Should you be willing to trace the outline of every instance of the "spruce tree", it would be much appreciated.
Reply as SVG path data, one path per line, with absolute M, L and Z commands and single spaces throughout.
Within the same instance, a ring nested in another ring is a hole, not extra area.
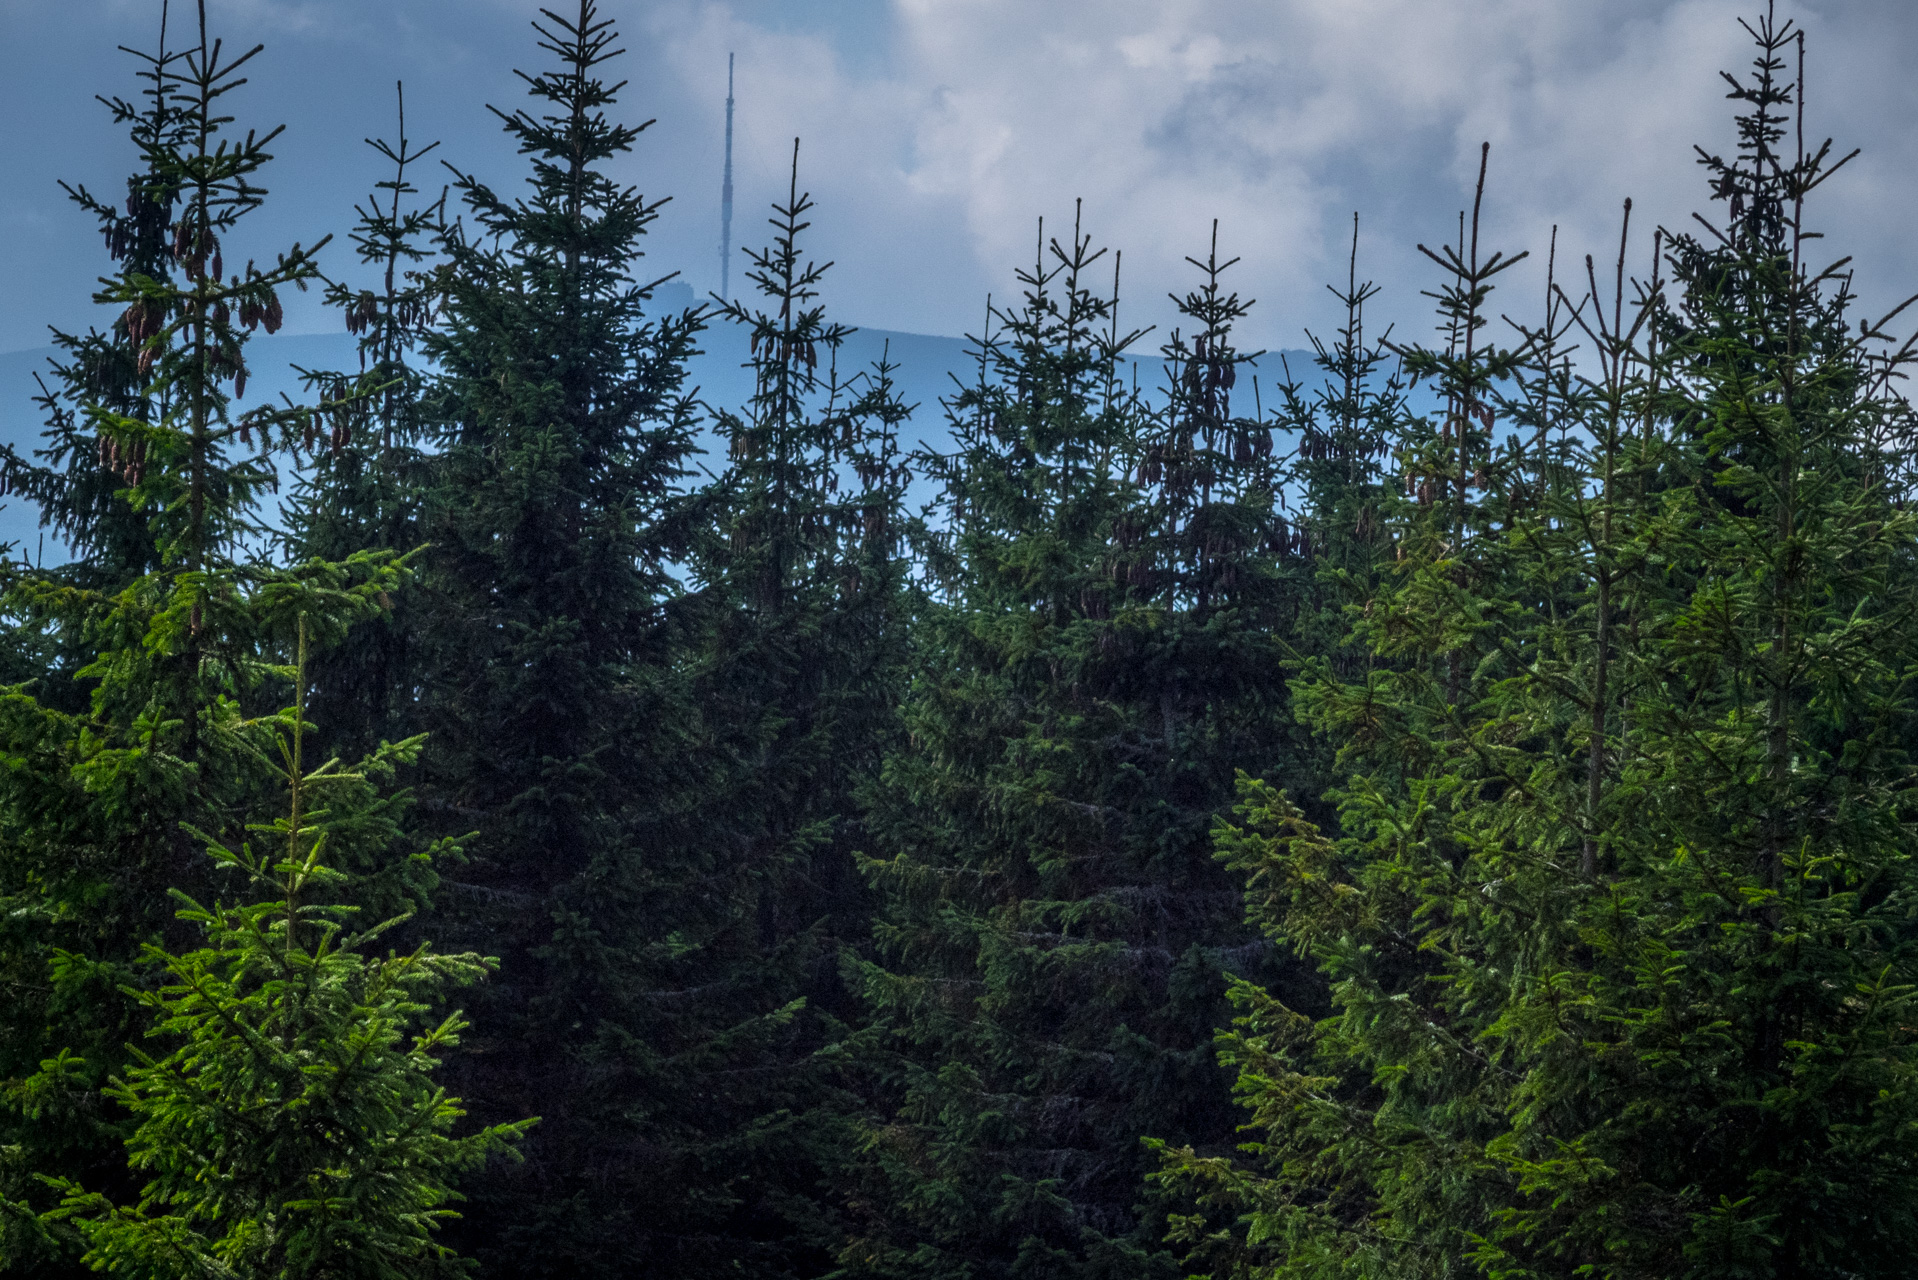
M 773 242 L 747 254 L 754 297 L 724 303 L 720 317 L 746 330 L 755 392 L 746 405 L 716 414 L 728 465 L 698 498 L 704 523 L 690 563 L 695 591 L 677 607 L 695 628 L 688 689 L 699 710 L 703 825 L 686 857 L 678 930 L 700 944 L 655 977 L 695 986 L 704 993 L 657 1020 L 665 1043 L 687 1043 L 790 1006 L 791 1017 L 749 1038 L 736 1033 L 725 1059 L 693 1070 L 726 1073 L 686 1137 L 686 1171 L 704 1191 L 680 1231 L 711 1236 L 703 1266 L 743 1268 L 764 1276 L 828 1272 L 844 1226 L 831 1213 L 822 1183 L 845 1159 L 857 1100 L 847 1092 L 835 1050 L 859 1010 L 837 971 L 840 950 L 865 942 L 870 901 L 852 860 L 860 843 L 859 794 L 899 736 L 896 707 L 903 690 L 907 613 L 902 506 L 908 474 L 897 434 L 910 409 L 896 398 L 889 362 L 849 375 L 840 365 L 848 328 L 830 320 L 818 295 L 829 267 L 805 257 L 801 243 L 814 205 L 798 184 L 798 141 L 788 194 L 772 211 Z
M 107 327 L 78 334 L 54 330 L 53 387 L 36 374 L 47 422 L 36 463 L 21 457 L 11 445 L 0 446 L 0 463 L 9 490 L 33 501 L 40 509 L 42 527 L 51 529 L 74 555 L 70 572 L 85 586 L 114 589 L 159 566 L 150 520 L 128 502 L 121 476 L 105 462 L 89 409 L 102 408 L 139 422 L 152 422 L 162 410 L 140 361 L 143 342 L 129 329 L 138 319 L 123 311 Z M 163 6 L 157 45 L 152 52 L 130 51 L 141 65 L 136 77 L 145 84 L 133 98 L 102 97 L 116 124 L 125 125 L 142 167 L 127 179 L 124 205 L 97 196 L 83 184 L 63 187 L 72 201 L 97 221 L 110 259 L 122 275 L 143 277 L 164 285 L 173 282 L 179 270 L 173 248 L 180 179 L 165 157 L 187 144 L 194 123 L 189 104 L 173 90 L 186 51 L 168 48 L 168 13 Z
M 924 460 L 945 491 L 923 559 L 930 594 L 918 624 L 904 743 L 890 757 L 870 802 L 878 958 L 857 970 L 872 1014 L 860 1040 L 879 1108 L 865 1136 L 846 1271 L 871 1276 L 1141 1275 L 1175 1271 L 1146 1202 L 1144 1133 L 1210 1144 L 1229 1140 L 1235 1117 L 1210 1040 L 1224 1013 L 1222 968 L 1277 977 L 1270 950 L 1238 920 L 1232 883 L 1211 860 L 1208 827 L 1231 799 L 1234 766 L 1254 761 L 1283 776 L 1290 764 L 1279 631 L 1287 608 L 1270 427 L 1232 409 L 1246 355 L 1233 348 L 1230 329 L 1249 305 L 1223 287 L 1216 253 L 1200 264 L 1205 283 L 1179 302 L 1194 328 L 1170 337 L 1166 402 L 1156 414 L 1126 385 L 1127 334 L 1093 279 L 1100 256 L 1076 225 L 1069 243 L 1043 241 L 1018 308 L 994 309 L 1003 330 L 981 336 L 982 380 L 953 403 L 954 453 Z
M 45 1207 L 38 1175 L 77 1177 L 93 1188 L 115 1192 L 122 1128 L 99 1094 L 137 1034 L 138 957 L 144 944 L 177 942 L 184 932 L 168 911 L 168 888 L 203 889 L 207 878 L 185 825 L 218 835 L 238 829 L 272 780 L 260 700 L 273 697 L 299 612 L 330 642 L 398 584 L 395 568 L 374 556 L 286 571 L 245 556 L 261 534 L 257 500 L 274 479 L 273 455 L 313 444 L 312 414 L 297 407 L 239 409 L 251 333 L 278 325 L 281 291 L 303 287 L 315 272 L 313 251 L 296 246 L 263 268 L 250 261 L 228 273 L 224 254 L 247 216 L 266 196 L 258 181 L 277 132 L 234 134 L 224 105 L 258 48 L 235 57 L 208 33 L 202 9 L 196 46 L 143 59 L 165 129 L 135 128 L 152 206 L 139 205 L 142 220 L 173 210 L 163 248 L 171 265 L 155 276 L 146 249 L 126 257 L 95 297 L 120 315 L 102 340 L 139 380 L 138 392 L 79 401 L 93 443 L 78 455 L 101 472 L 85 480 L 146 522 L 152 561 L 144 574 L 100 541 L 98 572 L 6 568 L 6 610 L 23 628 L 55 635 L 86 662 L 0 695 L 0 894 L 5 904 L 0 963 L 10 993 L 0 1025 L 7 1194 Z M 427 871 L 411 864 L 377 869 L 366 898 L 389 907 L 414 895 Z M 60 1270 L 72 1261 L 38 1253 L 35 1239 L 7 1237 L 10 1267 Z
M 429 265 L 432 238 L 440 233 L 445 196 L 424 203 L 409 171 L 440 144 L 415 147 L 406 135 L 404 92 L 399 86 L 399 141 L 369 140 L 368 145 L 393 168 L 355 208 L 357 220 L 348 237 L 361 264 L 377 273 L 371 287 L 343 279 L 327 282 L 326 299 L 357 338 L 358 369 L 300 371 L 309 393 L 325 411 L 326 448 L 314 451 L 286 508 L 282 543 L 288 561 L 337 561 L 367 550 L 414 553 L 424 541 L 420 517 L 431 464 L 421 445 L 430 377 L 418 350 L 437 317 L 440 281 Z M 342 646 L 317 658 L 315 704 L 328 741 L 351 754 L 371 752 L 381 741 L 405 738 L 417 727 L 418 659 L 412 642 L 416 621 L 411 591 L 394 598 L 381 617 L 355 630 Z
M 765 833 L 753 824 L 779 803 L 744 766 L 756 756 L 741 746 L 767 722 L 706 724 L 694 697 L 733 698 L 745 674 L 730 655 L 706 651 L 711 601 L 682 598 L 714 506 L 685 491 L 698 409 L 684 371 L 704 314 L 656 315 L 633 264 L 658 207 L 607 173 L 641 132 L 608 116 L 620 87 L 601 78 L 618 49 L 611 24 L 589 0 L 536 26 L 556 69 L 525 77 L 537 108 L 499 115 L 532 164 L 526 190 L 516 200 L 467 175 L 456 186 L 473 226 L 448 231 L 441 321 L 425 346 L 436 365 L 434 481 L 425 509 L 420 630 L 426 728 L 422 814 L 446 835 L 477 829 L 427 928 L 450 942 L 500 953 L 501 973 L 475 1000 L 475 1053 L 455 1067 L 457 1087 L 484 1120 L 543 1114 L 521 1164 L 492 1167 L 469 1185 L 476 1209 L 450 1237 L 488 1268 L 515 1275 L 701 1274 L 789 1268 L 805 1207 L 779 1202 L 803 1184 L 809 1136 L 791 1117 L 818 1096 L 796 1029 L 817 934 L 784 914 L 811 831 Z M 764 784 L 793 791 L 791 777 L 765 774 Z
M 1488 485 L 1478 557 L 1447 541 L 1442 506 L 1402 513 L 1403 574 L 1376 598 L 1361 634 L 1393 669 L 1363 686 L 1324 680 L 1316 692 L 1318 720 L 1348 740 L 1338 833 L 1328 838 L 1272 787 L 1249 783 L 1241 821 L 1221 830 L 1221 851 L 1253 877 L 1252 905 L 1272 935 L 1312 957 L 1333 985 L 1334 1009 L 1316 1020 L 1248 984 L 1240 1032 L 1228 1041 L 1257 1136 L 1245 1164 L 1173 1151 L 1169 1170 L 1202 1189 L 1203 1207 L 1181 1229 L 1219 1274 L 1573 1276 L 1902 1275 L 1913 1247 L 1912 1137 L 1910 766 L 1914 524 L 1904 506 L 1913 415 L 1889 380 L 1911 347 L 1873 355 L 1883 324 L 1850 325 L 1845 266 L 1812 263 L 1804 200 L 1834 167 L 1829 149 L 1802 146 L 1802 78 L 1790 75 L 1796 32 L 1769 12 L 1748 26 L 1759 48 L 1752 76 L 1729 79 L 1741 110 L 1737 153 L 1700 156 L 1729 215 L 1720 228 L 1657 237 L 1658 265 L 1631 296 L 1623 249 L 1608 288 L 1590 268 L 1580 318 L 1590 349 L 1575 425 L 1526 503 Z M 1514 447 L 1493 471 L 1521 476 L 1537 455 Z
M 424 521 L 435 548 L 425 568 L 428 697 L 424 715 L 435 732 L 433 805 L 457 824 L 480 822 L 471 871 L 475 883 L 539 897 L 589 869 L 597 848 L 618 840 L 608 821 L 650 759 L 647 726 L 656 724 L 646 672 L 663 639 L 659 606 L 676 586 L 669 567 L 687 539 L 675 509 L 696 410 L 682 382 L 699 315 L 648 318 L 648 293 L 630 274 L 641 238 L 660 207 L 607 176 L 605 164 L 629 150 L 641 130 L 607 118 L 617 87 L 599 79 L 599 67 L 617 54 L 610 25 L 591 3 L 535 29 L 561 66 L 528 79 L 529 93 L 551 114 L 497 113 L 533 163 L 527 198 L 503 197 L 473 176 L 459 175 L 457 187 L 475 227 L 452 226 L 440 244 L 447 260 L 441 322 L 425 345 L 439 372 L 430 406 L 438 454 Z
M 1307 330 L 1316 385 L 1295 374 L 1283 357 L 1273 424 L 1293 445 L 1280 461 L 1277 498 L 1287 513 L 1275 525 L 1274 549 L 1284 552 L 1279 569 L 1290 580 L 1284 638 L 1289 667 L 1320 662 L 1349 680 L 1377 660 L 1349 637 L 1349 611 L 1370 599 L 1393 557 L 1386 517 L 1397 496 L 1389 490 L 1392 452 L 1404 437 L 1409 415 L 1405 353 L 1392 343 L 1390 329 L 1368 338 L 1365 311 L 1381 287 L 1358 278 L 1359 224 L 1355 213 L 1346 283 L 1327 286 L 1344 315 L 1330 342 Z M 1314 815 L 1328 819 L 1334 811 L 1319 798 L 1332 779 L 1332 756 L 1322 738 L 1300 734 L 1291 786 Z
M 74 556 L 62 569 L 77 586 L 113 590 L 158 566 L 151 522 L 128 503 L 121 480 L 99 454 L 100 441 L 87 418 L 87 405 L 104 405 L 125 416 L 150 422 L 160 410 L 138 365 L 139 342 L 130 340 L 124 313 L 106 326 L 80 334 L 52 331 L 56 354 L 45 371 L 35 373 L 36 403 L 46 416 L 40 446 L 25 458 L 13 444 L 0 445 L 0 492 L 25 498 L 37 507 L 42 531 L 35 545 L 10 548 L 20 559 L 39 566 L 46 560 L 46 530 L 55 536 L 54 562 L 60 564 L 62 547 Z M 71 200 L 97 222 L 110 260 L 137 274 L 165 282 L 176 270 L 170 248 L 179 193 L 156 165 L 157 148 L 182 141 L 190 124 L 185 105 L 167 90 L 168 74 L 185 54 L 168 46 L 168 14 L 164 5 L 154 51 L 130 51 L 141 65 L 136 77 L 144 86 L 130 98 L 102 97 L 116 124 L 126 126 L 142 167 L 127 178 L 125 204 L 102 198 L 83 185 L 62 185 Z M 69 697 L 64 709 L 75 710 L 84 702 L 71 675 L 91 658 L 83 638 L 45 617 L 32 626 L 9 626 L 0 642 L 0 679 L 11 683 L 48 676 L 38 690 L 41 698 Z

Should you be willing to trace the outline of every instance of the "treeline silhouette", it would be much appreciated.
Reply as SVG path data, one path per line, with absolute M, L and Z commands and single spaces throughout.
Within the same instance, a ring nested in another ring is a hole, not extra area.
M 622 121 L 611 21 L 586 0 L 542 17 L 525 102 L 498 113 L 524 171 L 427 180 L 432 145 L 375 142 L 387 172 L 339 241 L 241 261 L 232 237 L 263 200 L 272 132 L 235 123 L 249 59 L 196 22 L 163 27 L 128 96 L 104 99 L 138 151 L 123 191 L 68 190 L 103 233 L 102 328 L 57 336 L 38 449 L 0 455 L 0 473 L 76 557 L 0 570 L 0 1266 L 20 1277 L 843 1277 L 849 1280 L 1117 1280 L 1121 1277 L 1845 1277 L 1905 1275 L 1918 1248 L 1918 685 L 1914 414 L 1900 387 L 1915 346 L 1852 305 L 1853 266 L 1816 238 L 1809 208 L 1844 158 L 1803 132 L 1803 35 L 1771 10 L 1747 24 L 1756 57 L 1730 84 L 1738 146 L 1705 153 L 1706 215 L 1646 234 L 1625 202 L 1617 246 L 1573 264 L 1550 242 L 1537 314 L 1497 293 L 1522 254 L 1480 242 L 1490 156 L 1453 239 L 1424 251 L 1438 339 L 1402 344 L 1368 329 L 1356 218 L 1339 326 L 1307 368 L 1253 370 L 1220 234 L 1198 251 L 1150 389 L 1133 375 L 1148 336 L 1118 323 L 1119 263 L 1075 220 L 1041 234 L 946 403 L 947 446 L 908 448 L 894 368 L 841 363 L 849 329 L 825 314 L 799 157 L 739 300 L 665 308 L 640 252 L 659 207 L 610 175 L 643 131 Z M 300 289 L 320 289 L 359 345 L 354 368 L 302 370 L 303 399 L 246 397 L 252 346 Z M 751 398 L 707 404 L 685 373 L 705 333 L 748 334 Z

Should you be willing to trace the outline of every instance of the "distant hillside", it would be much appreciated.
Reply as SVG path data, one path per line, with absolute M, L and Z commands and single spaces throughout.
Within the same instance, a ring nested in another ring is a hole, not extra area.
M 955 394 L 958 379 L 976 378 L 976 362 L 968 358 L 965 339 L 861 328 L 842 347 L 838 361 L 843 375 L 869 368 L 883 356 L 897 366 L 894 376 L 900 398 L 917 407 L 905 438 L 908 446 L 943 444 L 946 424 L 940 401 Z M 301 393 L 295 368 L 349 368 L 356 363 L 354 337 L 343 333 L 263 336 L 253 344 L 248 403 Z M 752 391 L 745 334 L 732 326 L 719 326 L 705 334 L 703 353 L 693 362 L 692 376 L 700 398 L 716 410 L 743 406 Z M 0 354 L 0 439 L 31 450 L 43 426 L 33 375 L 46 369 L 51 346 Z M 50 537 L 43 543 L 36 509 L 16 497 L 0 505 L 0 542 L 9 542 L 29 556 L 42 555 L 50 562 L 66 556 Z M 1265 385 L 1277 378 L 1280 353 L 1287 357 L 1296 376 L 1311 370 L 1310 352 L 1269 353 L 1260 359 L 1260 382 Z M 1162 376 L 1157 359 L 1140 359 L 1137 368 L 1140 387 L 1155 387 Z M 691 290 L 682 288 L 663 300 L 670 305 L 691 305 Z

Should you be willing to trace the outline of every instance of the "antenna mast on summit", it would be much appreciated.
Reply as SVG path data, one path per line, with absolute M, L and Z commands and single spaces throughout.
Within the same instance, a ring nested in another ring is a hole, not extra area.
M 733 207 L 733 179 L 732 168 L 734 107 L 733 84 L 733 54 L 729 53 L 728 68 L 728 95 L 726 101 L 726 127 L 724 172 L 722 190 L 722 236 L 720 248 L 721 283 L 720 295 L 722 300 L 729 301 L 730 238 Z

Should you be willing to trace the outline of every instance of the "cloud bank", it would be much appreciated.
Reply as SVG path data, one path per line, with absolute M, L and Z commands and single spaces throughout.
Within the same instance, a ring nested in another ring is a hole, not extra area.
M 681 269 L 701 291 L 717 286 L 718 183 L 726 53 L 739 55 L 736 243 L 760 243 L 766 202 L 784 193 L 794 136 L 802 137 L 800 182 L 819 201 L 811 247 L 836 262 L 827 299 L 846 320 L 895 329 L 955 333 L 978 328 L 987 291 L 1004 296 L 1033 252 L 1037 218 L 1062 231 L 1079 199 L 1096 240 L 1123 250 L 1128 316 L 1164 325 L 1215 218 L 1241 292 L 1260 299 L 1250 337 L 1261 346 L 1298 346 L 1302 327 L 1330 327 L 1325 281 L 1342 276 L 1353 211 L 1361 214 L 1361 272 L 1389 286 L 1375 308 L 1405 334 L 1425 332 L 1427 270 L 1414 247 L 1454 236 L 1484 140 L 1492 144 L 1484 233 L 1492 246 L 1535 253 L 1501 300 L 1517 316 L 1536 306 L 1552 226 L 1559 226 L 1560 260 L 1615 253 L 1620 202 L 1633 197 L 1638 227 L 1684 225 L 1705 194 L 1691 146 L 1728 149 L 1733 130 L 1719 70 L 1746 68 L 1745 0 L 1026 0 L 604 0 L 626 34 L 625 102 L 636 117 L 658 119 L 624 170 L 646 193 L 675 196 L 658 223 L 652 266 Z M 416 135 L 444 137 L 447 157 L 490 178 L 514 173 L 483 104 L 518 105 L 513 66 L 539 65 L 526 25 L 534 6 L 503 0 L 214 0 L 232 39 L 268 41 L 249 115 L 288 120 L 286 202 L 260 223 L 262 236 L 343 227 L 355 196 L 380 175 L 358 139 L 391 130 L 391 82 L 404 77 Z M 1811 132 L 1866 151 L 1827 191 L 1819 215 L 1833 251 L 1856 253 L 1868 303 L 1918 288 L 1918 255 L 1903 227 L 1918 190 L 1918 13 L 1903 0 L 1823 0 L 1778 8 L 1808 30 Z M 42 308 L 60 312 L 99 270 L 50 184 L 53 174 L 110 184 L 114 144 L 85 95 L 128 86 L 109 45 L 142 40 L 158 0 L 112 0 L 89 18 L 49 0 L 15 0 L 8 35 L 51 47 L 36 75 L 7 93 L 53 95 L 79 123 L 13 142 L 23 179 L 0 203 L 14 267 L 39 276 Z M 0 333 L 13 339 L 31 330 L 16 299 Z

